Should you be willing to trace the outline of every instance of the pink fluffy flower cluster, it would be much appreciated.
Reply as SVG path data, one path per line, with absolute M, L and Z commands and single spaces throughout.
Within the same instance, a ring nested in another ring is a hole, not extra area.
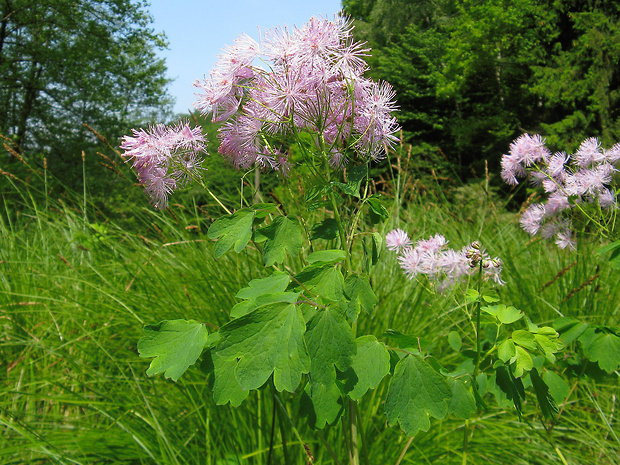
M 577 206 L 589 203 L 596 204 L 603 210 L 618 208 L 617 194 L 612 188 L 620 156 L 620 143 L 607 150 L 602 148 L 597 138 L 586 139 L 574 154 L 568 155 L 564 152 L 552 153 L 545 145 L 544 139 L 539 135 L 531 136 L 525 133 L 511 144 L 509 153 L 502 156 L 502 178 L 510 185 L 518 184 L 518 178 L 528 177 L 533 185 L 542 187 L 548 195 L 547 202 L 531 204 L 522 216 L 520 223 L 524 230 L 533 236 L 539 234 L 546 239 L 554 238 L 559 248 L 569 248 L 574 250 L 576 246 L 571 229 L 572 224 L 568 213 Z
M 319 151 L 335 169 L 343 167 L 349 157 L 358 156 L 365 160 L 381 158 L 386 146 L 391 147 L 397 139 L 395 133 L 400 129 L 391 113 L 396 109 L 393 90 L 388 83 L 378 83 L 362 77 L 367 68 L 364 58 L 369 50 L 360 43 L 353 41 L 351 22 L 338 16 L 332 21 L 315 17 L 298 29 L 278 28 L 266 31 L 259 44 L 247 35 L 240 35 L 233 44 L 225 48 L 209 77 L 194 84 L 201 92 L 195 105 L 204 115 L 211 113 L 214 121 L 225 122 L 219 130 L 219 152 L 236 167 L 246 169 L 254 165 L 264 169 L 273 169 L 286 175 L 292 166 L 287 141 L 296 140 L 301 132 L 310 134 Z
M 500 276 L 502 266 L 500 258 L 491 258 L 477 241 L 459 250 L 450 249 L 446 247 L 448 242 L 444 236 L 438 234 L 427 239 L 417 241 L 415 247 L 406 232 L 400 229 L 394 229 L 386 235 L 386 245 L 388 249 L 397 253 L 400 266 L 406 275 L 411 279 L 421 274 L 427 276 L 430 281 L 436 283 L 438 291 L 442 292 L 467 277 L 478 272 L 481 265 L 485 281 L 490 279 L 499 284 L 504 284 Z
M 200 154 L 205 148 L 204 137 L 199 127 L 191 128 L 187 122 L 181 122 L 175 125 L 166 126 L 161 124 L 146 129 L 133 130 L 133 136 L 124 136 L 120 147 L 124 150 L 123 156 L 127 161 L 131 160 L 139 180 L 154 206 L 159 209 L 167 208 L 168 202 L 168 196 L 176 189 L 185 184 L 194 177 L 199 177 L 202 160 Z

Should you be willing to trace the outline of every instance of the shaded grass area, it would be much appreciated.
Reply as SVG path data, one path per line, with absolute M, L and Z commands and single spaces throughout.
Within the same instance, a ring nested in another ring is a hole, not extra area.
M 295 428 L 317 464 L 346 463 L 341 429 L 336 426 L 317 433 L 308 429 L 297 408 L 299 393 L 274 393 L 269 385 L 249 397 L 240 408 L 214 405 L 205 379 L 197 363 L 176 383 L 159 376 L 150 379 L 144 375 L 150 361 L 139 359 L 136 347 L 143 325 L 176 318 L 196 319 L 216 328 L 226 322 L 237 292 L 261 269 L 259 255 L 251 249 L 214 260 L 206 233 L 211 220 L 204 210 L 191 203 L 158 213 L 146 208 L 130 208 L 131 231 L 93 211 L 79 196 L 60 201 L 32 194 L 32 189 L 12 179 L 13 192 L 0 217 L 0 430 L 0 463 L 246 464 L 307 464 L 308 455 L 291 428 Z M 553 428 L 544 428 L 534 402 L 526 402 L 521 421 L 512 408 L 489 401 L 489 408 L 467 422 L 455 418 L 431 422 L 431 429 L 411 441 L 394 428 L 387 427 L 382 405 L 387 388 L 386 380 L 360 401 L 360 429 L 373 464 L 422 463 L 546 464 L 551 463 L 618 464 L 617 410 L 618 378 L 579 364 L 577 347 L 570 347 L 560 373 L 571 391 Z M 551 244 L 532 242 L 519 228 L 516 216 L 503 210 L 482 188 L 463 189 L 459 205 L 406 193 L 385 203 L 397 214 L 391 223 L 375 227 L 382 233 L 401 226 L 416 240 L 441 232 L 456 249 L 478 238 L 492 254 L 502 257 L 507 284 L 499 290 L 503 302 L 517 306 L 535 322 L 548 324 L 562 314 L 601 324 L 617 324 L 620 313 L 620 291 L 616 272 L 592 259 L 593 247 L 585 244 L 577 255 L 558 250 Z M 448 332 L 468 326 L 467 309 L 463 307 L 462 289 L 443 295 L 433 294 L 426 284 L 406 280 L 393 257 L 385 250 L 371 277 L 380 301 L 373 315 L 360 317 L 357 334 L 382 334 L 390 327 L 415 336 L 445 367 L 454 368 L 460 361 L 447 343 Z M 472 344 L 463 331 L 464 344 Z

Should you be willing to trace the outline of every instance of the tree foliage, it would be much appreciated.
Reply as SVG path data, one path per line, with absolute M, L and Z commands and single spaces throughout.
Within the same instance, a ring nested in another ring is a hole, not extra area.
M 543 133 L 551 146 L 573 147 L 587 137 L 597 136 L 605 146 L 620 140 L 619 70 L 620 60 L 620 19 L 618 2 L 562 0 L 494 0 L 482 2 L 475 0 L 427 0 L 416 2 L 401 0 L 343 0 L 344 11 L 356 20 L 358 38 L 367 40 L 373 48 L 371 63 L 373 77 L 387 80 L 395 87 L 401 108 L 399 119 L 409 141 L 417 145 L 430 144 L 462 168 L 466 176 L 471 168 L 481 168 L 484 159 L 497 166 L 501 154 L 507 150 L 510 141 L 525 131 Z
M 94 141 L 94 136 L 83 127 L 84 122 L 95 128 L 112 143 L 131 126 L 162 117 L 170 110 L 170 99 L 166 93 L 165 63 L 154 55 L 156 50 L 165 47 L 165 38 L 148 27 L 151 20 L 141 3 L 128 0 L 3 0 L 0 4 L 0 77 L 0 132 L 11 139 L 18 151 L 43 154 L 51 164 L 69 163 Z

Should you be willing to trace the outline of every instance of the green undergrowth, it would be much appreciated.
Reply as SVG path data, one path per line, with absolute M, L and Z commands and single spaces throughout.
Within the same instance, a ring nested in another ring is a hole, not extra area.
M 215 261 L 206 232 L 215 213 L 195 204 L 190 197 L 160 213 L 144 206 L 128 206 L 129 228 L 120 216 L 112 220 L 98 212 L 78 194 L 60 200 L 41 195 L 13 178 L 0 217 L 0 464 L 88 463 L 159 464 L 307 464 L 311 453 L 315 464 L 343 464 L 343 440 L 337 428 L 315 432 L 306 427 L 295 406 L 299 394 L 275 393 L 269 385 L 253 394 L 238 408 L 215 405 L 198 363 L 177 382 L 144 374 L 150 361 L 138 358 L 136 346 L 144 325 L 175 318 L 196 319 L 216 328 L 228 321 L 236 294 L 253 276 L 261 257 L 251 246 L 240 254 L 230 252 Z M 382 402 L 388 385 L 385 381 L 360 401 L 360 429 L 373 464 L 477 463 L 548 464 L 613 464 L 620 453 L 617 424 L 618 372 L 608 374 L 581 359 L 576 341 L 571 344 L 558 374 L 565 394 L 554 424 L 544 421 L 534 399 L 526 399 L 521 419 L 512 406 L 489 401 L 486 409 L 467 422 L 453 418 L 431 422 L 431 429 L 410 440 L 397 429 L 387 427 Z M 503 261 L 505 285 L 499 290 L 501 301 L 521 309 L 532 321 L 549 324 L 560 316 L 577 318 L 592 324 L 617 325 L 620 308 L 618 273 L 592 257 L 597 244 L 582 244 L 576 254 L 530 238 L 520 229 L 517 215 L 507 212 L 483 184 L 455 188 L 450 198 L 402 188 L 383 196 L 384 205 L 394 214 L 388 223 L 374 227 L 383 235 L 396 226 L 406 230 L 415 241 L 440 233 L 457 249 L 476 239 Z M 465 321 L 463 288 L 437 295 L 425 282 L 410 281 L 403 275 L 394 256 L 384 249 L 370 279 L 380 301 L 372 315 L 359 319 L 357 334 L 382 334 L 393 328 L 418 338 L 420 345 L 448 368 L 455 368 L 457 356 L 448 343 L 449 333 Z M 292 431 L 296 428 L 308 451 Z M 402 187 L 412 184 L 399 177 Z

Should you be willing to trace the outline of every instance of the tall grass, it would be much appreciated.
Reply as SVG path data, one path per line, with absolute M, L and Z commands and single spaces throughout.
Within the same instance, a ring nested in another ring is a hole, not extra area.
M 253 278 L 259 258 L 251 249 L 214 260 L 206 233 L 211 216 L 191 201 L 162 212 L 128 204 L 131 227 L 98 213 L 80 191 L 59 200 L 17 178 L 8 177 L 0 226 L 0 429 L 0 464 L 32 463 L 231 464 L 304 464 L 308 459 L 300 439 L 307 445 L 317 464 L 344 464 L 345 450 L 339 427 L 311 432 L 295 406 L 300 393 L 275 395 L 269 386 L 251 395 L 241 407 L 215 406 L 198 363 L 177 382 L 144 375 L 149 362 L 138 358 L 136 347 L 143 325 L 173 318 L 195 319 L 217 327 L 226 322 L 237 291 Z M 562 375 L 571 389 L 551 434 L 542 426 L 540 412 L 527 401 L 522 421 L 509 406 L 490 404 L 489 409 L 467 423 L 456 419 L 432 422 L 431 429 L 411 441 L 394 428 L 388 428 L 381 408 L 388 384 L 384 381 L 360 402 L 361 419 L 359 426 L 373 464 L 438 463 L 544 464 L 561 462 L 557 451 L 570 464 L 617 464 L 620 451 L 617 428 L 618 373 L 607 376 L 593 368 L 567 365 Z M 401 188 L 386 195 L 386 204 L 396 213 L 388 224 L 376 226 L 383 233 L 394 227 L 406 228 L 415 240 L 441 232 L 457 248 L 477 239 L 504 262 L 506 285 L 499 291 L 503 302 L 519 307 L 536 323 L 548 323 L 562 314 L 601 324 L 617 324 L 620 311 L 620 292 L 616 273 L 592 259 L 593 246 L 584 243 L 578 254 L 560 251 L 545 243 L 531 241 L 519 228 L 516 215 L 507 212 L 485 184 L 459 187 L 451 198 L 459 198 L 459 205 L 451 205 L 441 193 L 423 198 L 404 169 L 395 173 Z M 448 333 L 466 322 L 461 292 L 436 295 L 423 284 L 407 280 L 385 250 L 371 277 L 380 301 L 373 315 L 360 318 L 358 334 L 381 334 L 391 327 L 414 336 L 450 370 L 459 363 L 446 341 Z

